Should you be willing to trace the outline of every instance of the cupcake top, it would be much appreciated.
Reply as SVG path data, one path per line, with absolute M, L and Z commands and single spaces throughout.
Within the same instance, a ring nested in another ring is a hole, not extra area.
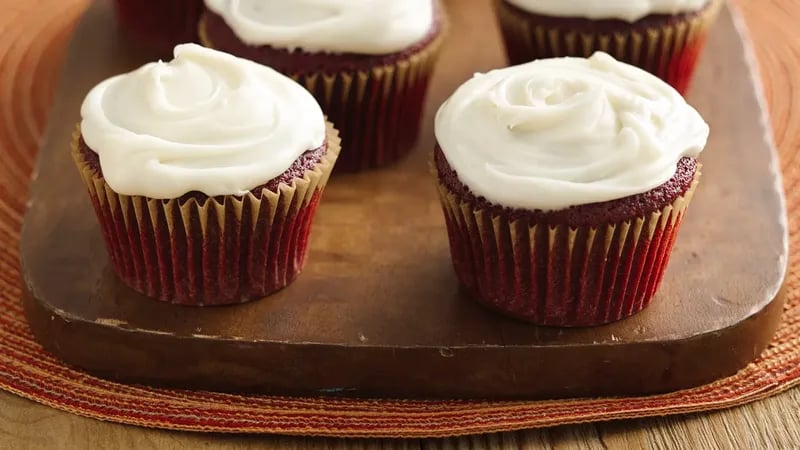
M 123 195 L 138 195 L 161 199 L 176 198 L 194 190 L 210 196 L 240 195 L 281 175 L 305 152 L 324 146 L 326 135 L 325 119 L 319 105 L 307 91 L 291 79 L 265 66 L 193 44 L 175 46 L 173 61 L 149 63 L 134 71 L 107 79 L 91 90 L 82 104 L 81 134 L 88 147 L 98 154 L 103 177 L 113 190 Z
M 578 17 L 592 19 L 618 19 L 633 22 L 653 14 L 674 14 L 697 11 L 706 5 L 711 0 L 504 0 L 530 13 L 562 17 Z
M 205 0 L 207 8 L 220 16 L 244 43 L 255 46 L 269 46 L 293 51 L 299 49 L 306 52 L 347 53 L 382 55 L 402 51 L 425 37 L 434 23 L 433 0 Z
M 476 195 L 498 205 L 520 209 L 550 211 L 580 205 L 613 200 L 646 192 L 666 182 L 675 174 L 678 161 L 685 156 L 698 156 L 707 142 L 709 128 L 697 111 L 687 104 L 681 95 L 666 83 L 645 71 L 618 61 L 599 51 L 589 58 L 563 58 L 545 59 L 476 75 L 457 89 L 438 111 L 435 124 L 435 134 L 443 153 L 460 180 Z

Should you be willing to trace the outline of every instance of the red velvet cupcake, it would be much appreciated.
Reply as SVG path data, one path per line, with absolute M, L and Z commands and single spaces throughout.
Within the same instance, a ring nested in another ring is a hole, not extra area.
M 430 78 L 443 40 L 444 19 L 440 6 L 432 0 L 372 0 L 360 2 L 333 0 L 312 3 L 292 0 L 231 2 L 224 0 L 206 0 L 207 9 L 200 22 L 200 40 L 204 45 L 268 65 L 290 76 L 306 87 L 320 103 L 324 112 L 341 130 L 344 146 L 337 165 L 337 171 L 358 171 L 392 164 L 409 152 L 418 137 L 423 106 Z
M 709 130 L 702 118 L 673 88 L 644 71 L 614 60 L 608 54 L 598 53 L 589 58 L 559 58 L 542 60 L 478 75 L 460 87 L 439 110 L 436 121 L 437 146 L 434 162 L 455 271 L 466 290 L 484 305 L 518 319 L 546 326 L 594 326 L 622 319 L 644 309 L 650 303 L 662 279 L 681 222 L 701 175 L 696 158 L 705 146 Z
M 82 122 L 73 139 L 72 154 L 90 195 L 114 270 L 124 283 L 149 297 L 183 305 L 217 305 L 238 303 L 263 297 L 292 283 L 303 267 L 313 217 L 339 151 L 338 133 L 325 120 L 317 102 L 297 83 L 265 66 L 192 44 L 176 46 L 174 61 L 148 64 L 132 72 L 105 80 L 89 92 L 82 106 Z
M 707 33 L 717 14 L 721 4 L 721 0 L 670 0 L 658 2 L 647 0 L 633 0 L 626 2 L 608 2 L 589 0 L 495 0 L 502 32 L 510 64 L 520 64 L 538 59 L 567 56 L 587 57 L 596 51 L 606 52 L 620 60 L 644 69 L 666 81 L 683 94 L 687 91 L 699 56 L 705 44 Z
M 134 41 L 142 43 L 166 55 L 170 53 L 174 46 L 181 43 L 198 42 L 197 35 L 197 24 L 203 9 L 203 0 L 115 0 L 114 3 L 118 21 L 124 32 L 130 36 Z

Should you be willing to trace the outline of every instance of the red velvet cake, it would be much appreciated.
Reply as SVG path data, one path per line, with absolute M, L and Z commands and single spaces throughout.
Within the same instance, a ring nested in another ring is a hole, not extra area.
M 292 186 L 293 182 L 320 165 L 327 153 L 327 145 L 306 152 L 281 175 L 253 189 L 245 196 L 209 196 L 197 191 L 190 192 L 166 204 L 153 208 L 145 197 L 119 198 L 117 205 L 104 201 L 99 190 L 92 195 L 93 206 L 97 214 L 112 264 L 118 276 L 130 287 L 150 297 L 177 304 L 198 305 L 212 305 L 234 303 L 263 297 L 287 285 L 296 278 L 304 264 L 312 221 L 322 193 L 322 188 L 315 189 L 308 200 L 300 204 L 301 198 L 279 200 L 279 208 L 288 207 L 287 215 L 275 217 L 270 223 L 264 215 L 258 217 L 252 227 L 242 225 L 243 218 L 262 208 L 267 209 L 266 197 L 279 196 L 279 185 Z M 98 156 L 81 138 L 78 147 L 78 164 L 89 169 L 94 185 L 103 179 Z M 190 218 L 179 232 L 175 225 L 185 220 L 187 215 L 203 210 L 216 210 L 205 218 Z M 202 236 L 190 231 L 205 219 L 205 230 Z
M 645 308 L 659 287 L 684 213 L 684 203 L 688 203 L 700 174 L 695 158 L 684 157 L 679 162 L 677 172 L 669 181 L 650 191 L 625 198 L 549 211 L 516 209 L 493 204 L 482 197 L 477 197 L 459 180 L 456 172 L 450 166 L 438 147 L 435 153 L 435 165 L 444 201 L 445 216 L 454 267 L 461 283 L 486 306 L 516 318 L 544 325 L 561 326 L 589 326 L 620 320 Z M 632 223 L 630 218 L 641 218 L 640 222 Z M 644 233 L 652 228 L 652 235 Z
M 303 267 L 313 217 L 340 149 L 338 135 L 330 123 L 326 124 L 321 109 L 310 94 L 292 80 L 264 66 L 189 43 L 176 47 L 174 61 L 148 64 L 132 72 L 103 81 L 88 94 L 81 111 L 83 119 L 73 142 L 73 157 L 88 188 L 114 271 L 125 284 L 150 297 L 182 305 L 223 305 L 262 298 L 292 283 Z
M 655 12 L 644 15 L 641 9 L 633 9 L 644 0 L 631 0 L 628 4 L 595 2 L 586 6 L 587 1 L 562 2 L 557 6 L 538 6 L 550 2 L 533 0 L 495 0 L 508 57 L 511 64 L 520 64 L 538 59 L 568 56 L 587 57 L 596 51 L 607 52 L 617 59 L 644 69 L 666 81 L 683 94 L 687 91 L 699 56 L 705 44 L 708 29 L 716 16 L 720 5 L 718 0 L 692 0 L 687 3 L 698 3 L 698 8 L 685 11 L 679 9 L 672 13 Z M 530 11 L 511 3 L 535 5 Z
M 396 161 L 410 151 L 419 134 L 421 116 L 430 77 L 443 40 L 444 18 L 440 8 L 430 0 L 400 0 L 388 4 L 369 2 L 341 6 L 340 15 L 325 23 L 343 22 L 342 29 L 303 23 L 293 35 L 288 37 L 264 24 L 262 33 L 254 33 L 249 28 L 235 26 L 242 20 L 257 20 L 253 11 L 234 11 L 220 7 L 212 8 L 210 0 L 200 23 L 200 40 L 204 45 L 268 65 L 290 76 L 306 87 L 320 103 L 325 113 L 341 132 L 344 145 L 337 166 L 337 171 L 357 171 L 384 166 Z M 403 14 L 409 14 L 416 20 L 411 7 L 420 2 L 430 8 L 430 21 L 419 26 L 415 34 L 408 32 L 399 46 L 396 38 L 384 46 L 372 42 L 387 38 L 376 28 L 371 36 L 367 32 L 381 24 L 404 20 Z M 301 3 L 288 5 L 298 9 L 298 14 L 309 14 Z M 392 16 L 388 10 L 406 8 Z M 357 26 L 365 29 L 361 32 L 352 31 Z M 331 4 L 339 5 L 340 0 L 331 0 Z
M 651 301 L 663 277 L 681 223 L 701 174 L 696 158 L 707 142 L 708 126 L 674 89 L 651 74 L 599 53 L 589 58 L 553 58 L 479 74 L 464 84 L 441 106 L 436 119 L 436 146 L 433 164 L 444 212 L 454 269 L 462 286 L 480 303 L 514 318 L 546 326 L 594 326 L 622 319 L 644 309 Z
M 197 24 L 203 9 L 203 0 L 114 0 L 115 9 L 118 20 L 124 32 L 137 42 L 141 42 L 165 55 L 169 54 L 174 46 L 181 43 L 197 42 Z

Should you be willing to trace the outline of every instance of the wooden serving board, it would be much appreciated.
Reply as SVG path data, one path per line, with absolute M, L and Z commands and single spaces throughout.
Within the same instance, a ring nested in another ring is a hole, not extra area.
M 107 378 L 191 388 L 287 393 L 395 396 L 526 398 L 642 394 L 668 391 L 702 384 L 736 372 L 764 350 L 780 319 L 783 297 L 780 292 L 787 264 L 787 226 L 777 164 L 743 38 L 727 8 L 712 31 L 690 100 L 710 122 L 713 136 L 703 157 L 704 177 L 682 229 L 663 285 L 651 308 L 630 319 L 598 328 L 568 329 L 534 327 L 493 314 L 464 297 L 451 267 L 443 218 L 427 164 L 433 142 L 431 117 L 442 100 L 473 73 L 504 65 L 504 57 L 488 0 L 447 1 L 452 22 L 450 39 L 441 58 L 425 115 L 423 137 L 413 155 L 394 168 L 361 175 L 335 175 L 324 195 L 313 232 L 306 270 L 292 286 L 269 298 L 238 306 L 203 309 L 173 306 L 144 298 L 118 282 L 110 268 L 90 203 L 69 155 L 69 142 L 83 96 L 100 79 L 140 66 L 149 57 L 125 44 L 118 36 L 108 2 L 95 2 L 77 29 L 69 51 L 47 134 L 33 179 L 21 243 L 27 317 L 36 336 L 45 347 L 69 363 Z

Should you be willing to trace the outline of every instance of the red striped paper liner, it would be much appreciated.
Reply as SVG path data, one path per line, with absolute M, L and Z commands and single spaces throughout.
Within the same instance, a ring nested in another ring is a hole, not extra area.
M 239 303 L 263 297 L 286 286 L 296 278 L 303 267 L 313 218 L 321 196 L 340 150 L 338 132 L 327 122 L 327 151 L 319 163 L 290 185 L 280 183 L 277 193 L 265 188 L 257 196 L 252 192 L 242 196 L 233 196 L 162 200 L 139 196 L 129 196 L 116 193 L 88 163 L 79 147 L 80 129 L 74 133 L 72 145 L 72 154 L 88 190 L 114 270 L 125 284 L 146 296 L 176 304 L 200 306 Z
M 515 318 L 539 325 L 572 327 L 601 325 L 628 317 L 648 306 L 661 282 L 684 214 L 698 183 L 700 174 L 699 169 L 686 193 L 667 206 L 648 215 L 620 222 L 591 227 L 550 226 L 536 223 L 527 218 L 511 220 L 502 213 L 497 214 L 464 199 L 440 181 L 438 185 L 448 233 L 453 264 L 459 280 L 475 299 L 492 309 Z
M 197 31 L 197 25 L 204 6 L 203 0 L 115 0 L 114 5 L 117 18 L 123 32 L 136 42 L 141 42 L 167 56 L 171 56 L 173 47 L 177 44 L 191 42 L 198 42 Z
M 595 21 L 583 19 L 555 17 L 528 13 L 510 4 L 505 0 L 495 0 L 496 8 L 508 58 L 511 64 L 520 64 L 537 59 L 568 56 L 587 57 L 596 51 L 604 51 L 617 59 L 644 69 L 666 81 L 682 94 L 688 90 L 699 55 L 704 47 L 708 30 L 719 12 L 721 4 L 720 0 L 712 0 L 701 11 L 674 15 L 652 15 L 633 23 L 616 20 Z M 618 29 L 609 30 L 610 24 L 619 24 Z
M 357 172 L 386 166 L 398 161 L 412 150 L 420 132 L 422 114 L 429 83 L 446 34 L 446 16 L 441 12 L 441 28 L 436 37 L 429 43 L 395 61 L 367 69 L 357 69 L 332 73 L 286 73 L 306 88 L 316 99 L 325 113 L 340 131 L 343 141 L 343 148 L 336 166 L 337 172 Z M 214 48 L 214 43 L 209 39 L 205 30 L 205 24 L 202 19 L 199 26 L 200 41 L 205 46 Z

